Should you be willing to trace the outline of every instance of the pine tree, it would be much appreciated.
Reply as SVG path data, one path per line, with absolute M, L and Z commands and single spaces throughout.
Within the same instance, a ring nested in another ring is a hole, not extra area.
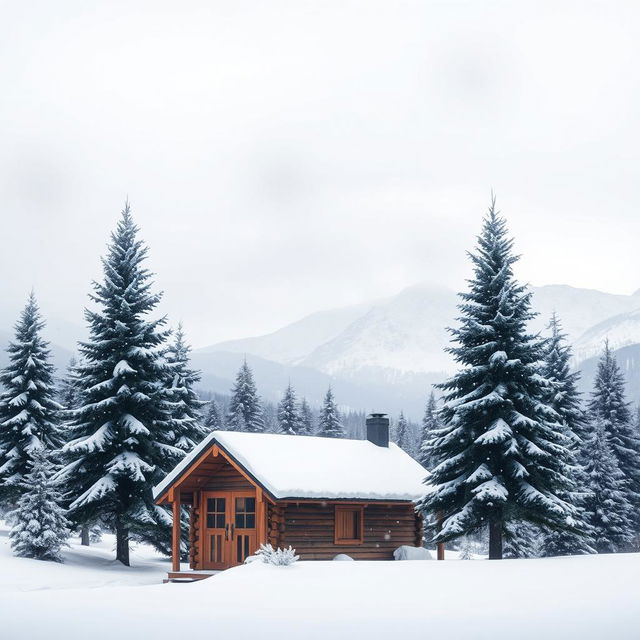
M 13 504 L 23 492 L 23 481 L 29 469 L 29 463 L 35 451 L 42 449 L 51 450 L 57 449 L 61 445 L 62 437 L 57 415 L 61 407 L 55 400 L 54 369 L 50 361 L 49 343 L 42 338 L 41 333 L 44 326 L 34 294 L 32 293 L 15 326 L 15 336 L 8 346 L 9 364 L 0 374 L 4 390 L 0 397 L 0 500 L 6 504 Z
M 431 449 L 435 465 L 429 478 L 434 488 L 419 504 L 419 509 L 429 515 L 442 514 L 442 528 L 434 539 L 443 543 L 489 525 L 489 558 L 501 558 L 504 527 L 511 521 L 525 521 L 557 528 L 575 528 L 577 511 L 558 496 L 573 489 L 564 460 L 566 440 L 557 421 L 559 416 L 543 401 L 548 383 L 540 374 L 541 342 L 527 332 L 527 325 L 534 315 L 531 309 L 531 293 L 514 279 L 513 266 L 518 258 L 513 253 L 513 242 L 507 235 L 506 221 L 497 213 L 493 200 L 479 237 L 476 252 L 470 255 L 474 268 L 474 278 L 469 281 L 469 291 L 461 294 L 459 327 L 450 330 L 456 345 L 448 350 L 463 368 L 439 387 L 444 391 L 445 404 L 439 414 L 444 426 L 434 433 Z
M 626 498 L 633 508 L 635 533 L 640 532 L 640 438 L 634 427 L 629 403 L 625 399 L 625 380 L 607 341 L 598 364 L 593 393 L 588 408 L 593 422 L 600 421 L 607 435 L 607 440 L 616 459 L 620 470 L 626 478 Z M 587 456 L 591 458 L 591 452 L 587 449 Z
M 319 429 L 317 435 L 323 437 L 345 438 L 345 434 L 339 410 L 335 402 L 331 387 L 329 387 L 322 406 L 319 417 Z
M 103 258 L 104 282 L 94 282 L 91 298 L 98 309 L 85 311 L 90 333 L 89 341 L 79 344 L 83 360 L 78 369 L 81 385 L 81 405 L 74 413 L 70 426 L 71 438 L 63 449 L 66 465 L 60 475 L 74 495 L 69 514 L 76 524 L 90 524 L 100 520 L 116 532 L 116 559 L 129 566 L 129 536 L 151 543 L 166 554 L 170 546 L 171 519 L 167 511 L 154 505 L 151 490 L 184 455 L 184 450 L 174 446 L 171 406 L 166 385 L 167 368 L 161 354 L 169 332 L 163 329 L 166 319 L 148 319 L 161 299 L 161 293 L 152 293 L 151 273 L 143 265 L 148 250 L 140 239 L 127 203 Z
M 595 548 L 600 553 L 616 552 L 623 550 L 630 544 L 633 533 L 632 506 L 628 499 L 628 480 L 621 471 L 607 432 L 607 424 L 599 416 L 594 415 L 593 429 L 585 444 L 588 452 L 586 470 L 589 480 L 589 490 L 585 499 L 585 514 L 588 522 L 592 528 Z
M 254 432 L 265 432 L 265 427 L 262 409 L 251 369 L 245 359 L 237 375 L 230 402 L 226 423 L 229 430 Z
M 200 422 L 201 418 L 200 413 L 201 409 L 206 403 L 199 400 L 198 396 L 194 389 L 195 384 L 200 380 L 200 373 L 190 368 L 190 347 L 186 342 L 181 322 L 171 344 L 165 354 L 165 359 L 168 366 L 168 386 L 172 418 L 171 423 L 172 433 L 169 438 L 173 445 L 187 453 L 197 445 L 207 433 Z
M 300 416 L 301 426 L 300 435 L 313 435 L 315 431 L 314 418 L 313 413 L 305 398 L 303 398 L 300 405 Z
M 401 410 L 396 427 L 395 441 L 398 446 L 406 452 L 410 452 L 411 447 L 409 430 L 409 426 L 403 412 Z
M 17 503 L 17 508 L 6 516 L 13 525 L 9 535 L 12 548 L 16 556 L 61 562 L 61 551 L 69 535 L 69 524 L 62 509 L 60 492 L 53 480 L 54 468 L 45 449 L 40 448 L 33 451 L 32 457 L 28 463 L 30 470 L 21 482 L 23 492 Z
M 63 407 L 60 413 L 63 429 L 65 428 L 68 421 L 72 419 L 75 410 L 79 409 L 81 398 L 81 387 L 78 370 L 78 363 L 75 357 L 72 357 L 67 368 L 66 375 L 60 382 L 58 389 L 58 402 Z M 80 527 L 80 538 L 82 546 L 90 546 L 91 540 L 91 527 L 89 523 L 83 523 Z M 68 508 L 69 501 L 67 499 L 64 506 Z
M 280 429 L 278 419 L 278 409 L 277 405 L 270 402 L 261 402 L 262 420 L 264 427 L 264 433 L 280 433 Z
M 215 430 L 219 430 L 223 429 L 222 416 L 220 408 L 214 397 L 209 401 L 209 405 L 204 418 L 203 425 L 206 431 L 209 432 Z
M 438 415 L 437 405 L 434 392 L 432 391 L 429 397 L 422 422 L 421 440 L 419 447 L 419 461 L 425 469 L 430 470 L 434 467 L 430 447 L 430 443 L 434 435 L 441 427 Z
M 571 371 L 572 353 L 562 329 L 557 315 L 553 312 L 548 329 L 550 333 L 543 350 L 543 363 L 542 375 L 551 382 L 544 399 L 558 414 L 567 443 L 565 464 L 569 467 L 576 490 L 560 496 L 581 511 L 588 489 L 588 480 L 581 462 L 581 451 L 582 439 L 585 435 L 585 415 L 581 407 L 577 385 L 580 373 Z M 544 556 L 571 555 L 594 553 L 589 537 L 588 527 L 584 527 L 580 533 L 564 529 L 555 530 L 547 529 L 542 536 L 540 553 Z
M 79 405 L 80 391 L 80 386 L 78 373 L 77 369 L 78 363 L 75 357 L 72 357 L 67 368 L 66 375 L 60 381 L 57 392 L 57 399 L 64 412 L 75 409 Z
M 285 434 L 296 435 L 300 434 L 302 429 L 302 424 L 297 403 L 295 392 L 290 383 L 289 383 L 278 406 L 278 422 L 280 431 Z

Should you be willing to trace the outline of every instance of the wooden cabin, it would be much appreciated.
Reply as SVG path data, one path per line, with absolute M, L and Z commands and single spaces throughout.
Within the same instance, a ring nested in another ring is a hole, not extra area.
M 271 543 L 275 547 L 293 546 L 302 560 L 331 560 L 338 554 L 346 554 L 357 560 L 393 560 L 393 551 L 402 545 L 422 546 L 422 521 L 415 511 L 413 502 L 425 493 L 425 471 L 422 466 L 389 440 L 389 420 L 382 414 L 374 414 L 367 419 L 367 441 L 291 435 L 214 431 L 179 464 L 154 490 L 156 504 L 171 504 L 173 508 L 173 564 L 169 579 L 208 577 L 211 572 L 240 564 L 263 543 Z M 190 509 L 189 554 L 190 572 L 180 571 L 180 508 L 186 505 Z

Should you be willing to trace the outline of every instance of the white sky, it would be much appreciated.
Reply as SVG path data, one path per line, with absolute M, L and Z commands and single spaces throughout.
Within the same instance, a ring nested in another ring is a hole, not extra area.
M 640 18 L 638 3 L 388 2 L 361 1 L 95 2 L 5 2 L 0 12 L 0 251 L 2 320 L 14 316 L 33 285 L 45 312 L 80 324 L 90 280 L 100 274 L 99 258 L 127 194 L 150 249 L 150 264 L 165 295 L 163 309 L 173 320 L 182 319 L 195 345 L 270 331 L 313 311 L 391 294 L 417 280 L 459 287 L 469 268 L 463 251 L 471 248 L 493 186 L 523 255 L 519 275 L 534 284 L 563 283 L 628 294 L 640 286 L 637 246 L 640 238 L 639 117 L 640 41 L 633 29 Z

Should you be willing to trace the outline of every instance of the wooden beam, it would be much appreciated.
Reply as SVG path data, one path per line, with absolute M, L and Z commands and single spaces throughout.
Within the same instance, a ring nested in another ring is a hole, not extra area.
M 445 560 L 445 547 L 444 543 L 437 543 L 436 547 L 437 549 L 437 560 Z M 444 519 L 444 513 L 441 511 L 439 511 L 436 516 L 437 520 L 437 529 L 439 532 L 442 528 L 442 524 Z
M 181 536 L 180 523 L 180 490 L 174 490 L 174 499 L 172 505 L 173 514 L 172 533 L 172 571 L 180 571 L 180 540 Z
M 266 519 L 266 511 L 262 488 L 258 487 L 256 489 L 256 521 L 257 529 L 256 533 L 258 546 L 267 543 L 266 528 L 267 524 Z

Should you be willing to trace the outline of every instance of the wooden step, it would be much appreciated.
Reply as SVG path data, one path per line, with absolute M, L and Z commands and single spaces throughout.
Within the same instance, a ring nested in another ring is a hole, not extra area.
M 168 577 L 163 581 L 164 583 L 173 582 L 190 582 L 202 580 L 213 576 L 220 571 L 178 571 L 176 572 L 168 572 Z

